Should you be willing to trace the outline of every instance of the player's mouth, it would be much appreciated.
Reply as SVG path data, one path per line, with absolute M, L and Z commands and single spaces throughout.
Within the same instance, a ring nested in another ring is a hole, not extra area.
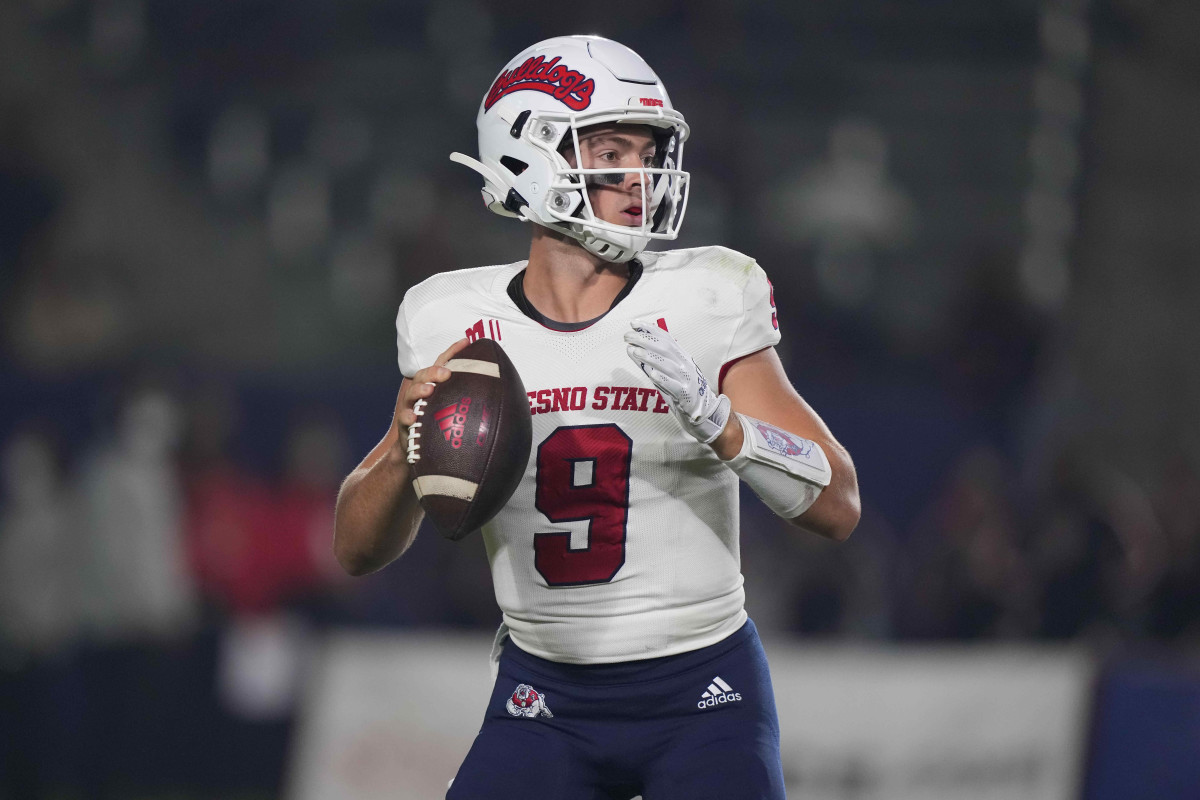
M 635 225 L 640 226 L 642 223 L 643 213 L 643 209 L 641 205 L 633 205 L 621 212 L 621 215 L 628 225 Z

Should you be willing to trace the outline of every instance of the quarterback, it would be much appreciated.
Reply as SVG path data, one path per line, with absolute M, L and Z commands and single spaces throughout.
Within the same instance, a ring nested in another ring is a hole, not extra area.
M 408 427 L 418 420 L 413 407 L 451 374 L 443 365 L 469 341 L 485 335 L 499 342 L 522 376 L 533 417 L 533 447 L 520 484 L 507 506 L 482 529 L 502 621 L 493 652 L 497 678 L 481 729 L 449 789 L 448 800 L 564 800 L 602 798 L 749 800 L 784 798 L 777 717 L 767 664 L 757 632 L 745 611 L 739 549 L 738 485 L 743 480 L 771 510 L 797 528 L 839 541 L 850 535 L 860 516 L 857 481 L 850 456 L 790 383 L 773 347 L 781 340 L 771 284 L 755 260 L 723 247 L 647 252 L 652 240 L 676 238 L 686 210 L 689 176 L 681 167 L 689 128 L 651 67 L 631 49 L 601 37 L 570 36 L 537 43 L 509 61 L 487 92 L 478 111 L 479 159 L 456 153 L 450 157 L 482 175 L 484 201 L 493 212 L 532 224 L 528 260 L 440 274 L 408 290 L 396 316 L 401 384 L 391 428 L 346 480 L 339 494 L 334 545 L 339 562 L 353 575 L 376 571 L 406 551 L 423 516 L 406 465 Z

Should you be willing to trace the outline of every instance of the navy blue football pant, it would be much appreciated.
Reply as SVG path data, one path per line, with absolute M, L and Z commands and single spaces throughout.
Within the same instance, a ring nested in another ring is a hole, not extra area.
M 446 800 L 627 800 L 639 794 L 646 800 L 781 800 L 785 795 L 780 757 L 779 728 L 767 662 L 755 626 L 749 621 L 738 631 L 715 645 L 678 655 L 618 664 L 574 665 L 556 663 L 525 653 L 508 640 L 501 656 L 498 676 L 481 729 L 448 792 Z

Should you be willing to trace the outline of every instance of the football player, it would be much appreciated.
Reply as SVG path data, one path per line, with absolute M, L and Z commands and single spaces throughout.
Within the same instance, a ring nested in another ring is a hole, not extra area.
M 784 797 L 777 718 L 766 660 L 756 631 L 745 611 L 739 549 L 738 483 L 744 480 L 772 511 L 802 530 L 843 541 L 859 521 L 857 480 L 850 456 L 790 384 L 774 348 L 780 339 L 771 285 L 755 260 L 721 246 L 648 253 L 651 240 L 675 238 L 685 213 L 689 179 L 681 164 L 689 128 L 651 67 L 632 50 L 604 38 L 575 36 L 541 41 L 507 63 L 478 110 L 479 158 L 451 155 L 483 176 L 483 199 L 493 212 L 533 224 L 528 261 L 440 274 L 408 290 L 396 318 L 401 386 L 390 431 L 345 481 L 338 502 L 334 550 L 353 575 L 375 571 L 403 553 L 423 518 L 406 465 L 407 428 L 417 420 L 413 405 L 451 374 L 443 365 L 471 339 L 486 335 L 502 343 L 528 390 L 535 443 L 520 485 L 505 509 L 482 529 L 503 620 L 493 653 L 498 676 L 481 730 L 450 788 L 449 800 L 612 798 L 747 800 Z

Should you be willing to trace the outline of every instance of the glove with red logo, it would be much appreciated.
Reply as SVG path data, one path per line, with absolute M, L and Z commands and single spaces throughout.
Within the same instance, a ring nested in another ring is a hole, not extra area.
M 730 401 L 725 395 L 716 393 L 690 355 L 686 353 L 669 333 L 642 320 L 632 320 L 630 330 L 624 336 L 629 356 L 650 379 L 664 396 L 671 409 L 686 431 L 700 442 L 708 444 L 714 441 L 724 429 L 730 413 Z

